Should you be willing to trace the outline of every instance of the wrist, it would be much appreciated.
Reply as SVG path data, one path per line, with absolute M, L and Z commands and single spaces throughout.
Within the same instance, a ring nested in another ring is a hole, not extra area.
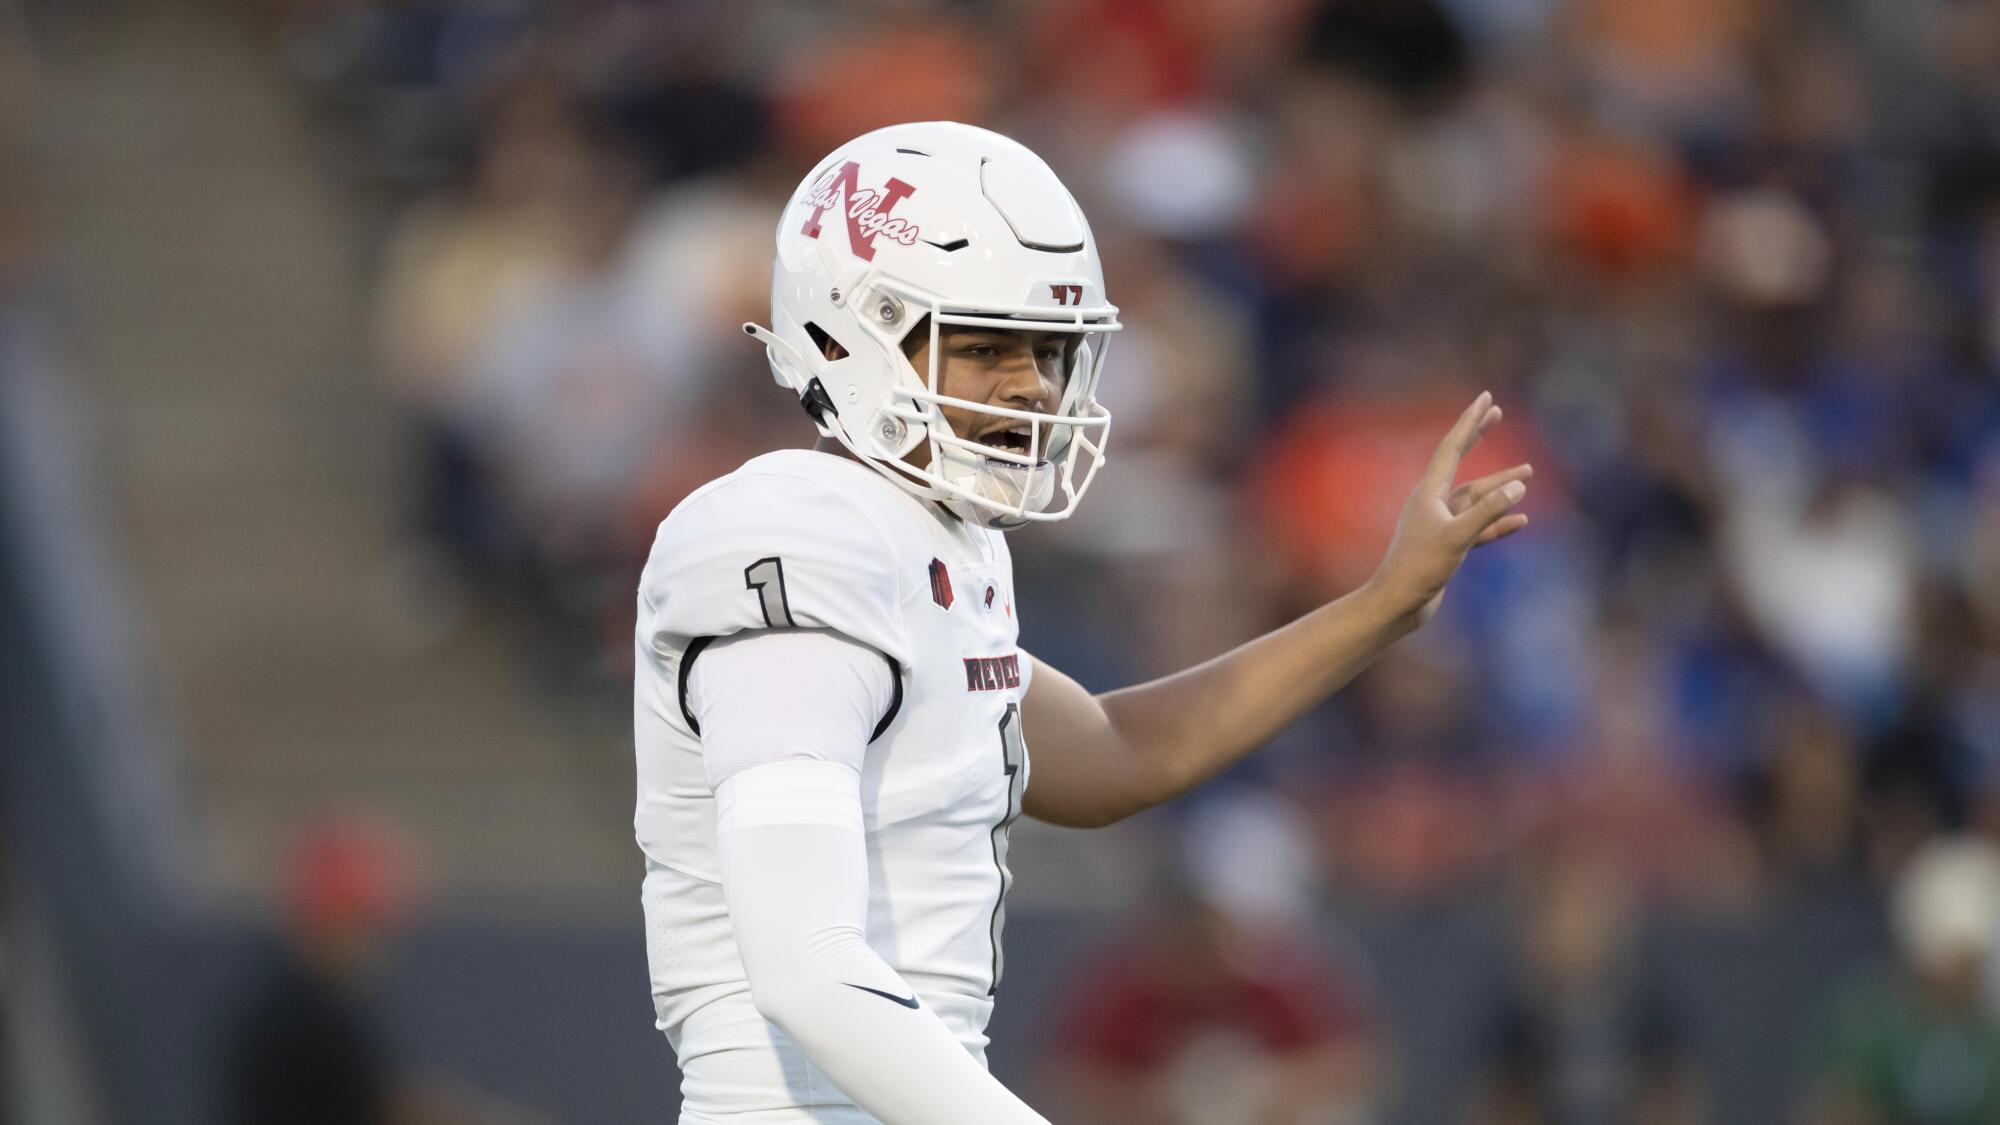
M 1394 640 L 1414 631 L 1423 624 L 1425 600 L 1398 588 L 1378 570 L 1353 595 L 1388 638 Z

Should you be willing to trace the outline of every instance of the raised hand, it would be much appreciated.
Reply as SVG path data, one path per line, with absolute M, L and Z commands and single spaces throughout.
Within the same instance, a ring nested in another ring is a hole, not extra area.
M 1386 555 L 1369 584 L 1384 595 L 1417 626 L 1429 620 L 1440 605 L 1445 586 L 1473 547 L 1496 541 L 1525 528 L 1529 517 L 1512 509 L 1524 498 L 1532 467 L 1526 463 L 1453 487 L 1461 460 L 1504 415 L 1484 391 L 1466 409 L 1440 443 L 1425 472 L 1405 504 Z

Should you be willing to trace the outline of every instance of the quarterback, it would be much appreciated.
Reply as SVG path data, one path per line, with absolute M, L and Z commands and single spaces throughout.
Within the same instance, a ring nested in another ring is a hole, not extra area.
M 1002 975 L 1008 829 L 1022 813 L 1065 826 L 1103 826 L 1186 792 L 1252 751 L 1429 617 L 1468 550 L 1523 528 L 1526 464 L 1454 487 L 1460 458 L 1501 415 L 1485 393 L 1468 405 L 1416 484 L 1378 571 L 1359 589 L 1197 668 L 1095 697 L 1019 648 L 1007 529 L 1071 515 L 1103 461 L 1110 416 L 1095 398 L 1108 338 L 1120 328 L 1085 216 L 1049 166 L 1017 142 L 985 130 L 942 121 L 883 128 L 840 147 L 805 178 L 778 219 L 770 327 L 745 325 L 823 435 L 818 448 L 764 454 L 690 495 L 661 524 L 640 584 L 636 674 L 637 838 L 645 860 L 643 898 L 654 1009 L 683 1069 L 682 1125 L 1018 1125 L 1045 1120 L 986 1071 L 984 1031 Z

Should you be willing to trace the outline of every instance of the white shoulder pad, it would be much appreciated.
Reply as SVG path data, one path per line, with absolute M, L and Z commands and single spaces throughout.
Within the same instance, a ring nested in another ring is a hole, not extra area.
M 663 654 L 684 647 L 692 638 L 729 636 L 749 629 L 828 628 L 884 653 L 906 668 L 910 664 L 903 624 L 902 577 L 889 536 L 863 504 L 834 484 L 788 475 L 749 473 L 729 478 L 689 499 L 661 525 L 640 583 L 641 641 Z

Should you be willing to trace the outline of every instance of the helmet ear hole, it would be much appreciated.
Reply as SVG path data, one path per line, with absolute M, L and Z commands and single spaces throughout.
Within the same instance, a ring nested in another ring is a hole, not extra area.
M 808 321 L 803 326 L 821 356 L 830 361 L 838 360 L 850 354 L 850 350 L 836 340 L 816 323 Z

